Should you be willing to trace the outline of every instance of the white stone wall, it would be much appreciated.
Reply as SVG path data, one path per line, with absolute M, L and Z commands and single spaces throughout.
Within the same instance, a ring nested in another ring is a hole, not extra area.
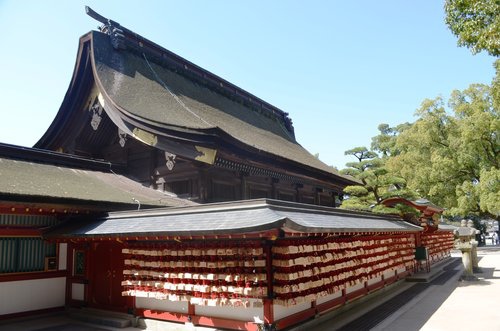
M 10 314 L 60 307 L 65 306 L 65 297 L 66 277 L 53 278 L 5 282 L 0 282 L 0 315 Z

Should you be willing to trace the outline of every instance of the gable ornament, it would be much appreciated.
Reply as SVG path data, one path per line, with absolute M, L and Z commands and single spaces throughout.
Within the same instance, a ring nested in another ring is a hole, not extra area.
M 118 130 L 119 143 L 122 148 L 124 147 L 128 138 L 126 132 L 122 131 L 119 127 Z
M 165 156 L 167 169 L 171 171 L 172 171 L 175 165 L 175 163 L 176 155 L 165 151 Z
M 97 131 L 98 128 L 102 119 L 102 115 L 103 109 L 100 104 L 97 96 L 89 109 L 89 111 L 91 114 L 91 120 L 90 124 L 94 131 Z

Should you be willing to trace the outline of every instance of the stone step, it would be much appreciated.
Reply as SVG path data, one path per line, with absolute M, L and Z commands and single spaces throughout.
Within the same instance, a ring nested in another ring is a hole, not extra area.
M 70 311 L 69 316 L 74 319 L 87 323 L 95 324 L 105 326 L 117 328 L 124 328 L 132 326 L 132 322 L 131 319 L 119 315 L 112 312 L 96 311 L 82 309 L 84 310 Z

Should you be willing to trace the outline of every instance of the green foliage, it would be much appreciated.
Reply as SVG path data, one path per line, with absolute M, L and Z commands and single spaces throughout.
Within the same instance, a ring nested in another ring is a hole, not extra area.
M 452 33 L 458 37 L 458 45 L 468 47 L 475 54 L 485 50 L 491 55 L 496 56 L 500 56 L 500 1 L 496 0 L 446 0 L 444 8 L 446 16 L 445 21 Z
M 396 204 L 395 206 L 391 207 L 387 207 L 384 205 L 378 205 L 373 208 L 372 211 L 376 213 L 387 214 L 396 214 L 408 221 L 417 221 L 419 214 L 420 216 L 420 212 L 414 208 L 404 204 Z
M 351 149 L 344 152 L 345 155 L 351 155 L 355 157 L 361 162 L 361 161 L 370 159 L 374 158 L 378 156 L 375 152 L 370 151 L 365 147 L 358 147 Z
M 447 209 L 447 214 L 466 216 L 472 214 L 481 215 L 498 219 L 500 204 L 500 176 L 499 172 L 500 160 L 500 122 L 498 106 L 498 89 L 499 71 L 492 86 L 475 84 L 463 91 L 453 91 L 448 105 L 451 111 L 447 112 L 442 99 L 425 100 L 417 112 L 418 120 L 399 134 L 396 139 L 395 147 L 400 152 L 387 160 L 387 169 L 392 173 L 405 179 L 409 189 L 415 190 L 422 196 Z
M 477 191 L 476 195 L 480 197 L 479 204 L 481 212 L 485 213 L 489 213 L 495 215 L 500 215 L 500 170 L 493 167 L 489 169 L 481 169 L 480 176 L 481 180 L 477 186 Z
M 341 173 L 350 175 L 360 180 L 362 185 L 349 186 L 344 189 L 346 197 L 342 204 L 342 208 L 360 210 L 372 210 L 376 212 L 390 213 L 394 213 L 394 209 L 389 209 L 381 206 L 381 202 L 388 197 L 401 196 L 410 196 L 408 191 L 403 189 L 405 185 L 404 180 L 400 177 L 396 176 L 388 171 L 385 166 L 385 158 L 380 158 L 376 152 L 368 150 L 366 147 L 357 147 L 345 152 L 345 154 L 354 156 L 359 161 L 355 162 L 350 162 L 346 164 L 347 168 L 342 170 Z
M 369 194 L 369 192 L 364 186 L 358 185 L 354 185 L 352 186 L 348 186 L 344 189 L 344 193 L 350 196 L 365 196 Z
M 408 123 L 404 123 L 396 126 L 397 127 L 391 127 L 387 124 L 380 124 L 378 127 L 380 134 L 372 138 L 371 149 L 381 154 L 383 158 L 393 155 L 397 155 L 399 151 L 397 150 L 396 143 L 396 139 L 397 135 L 412 125 Z
M 418 119 L 412 124 L 407 123 L 393 127 L 383 123 L 379 127 L 380 134 L 372 139 L 372 151 L 360 146 L 344 153 L 353 156 L 358 160 L 345 165 L 349 168 L 340 171 L 361 180 L 362 186 L 347 187 L 344 191 L 348 197 L 341 206 L 347 208 L 387 212 L 389 211 L 379 203 L 386 198 L 397 196 L 409 199 L 423 197 L 446 209 L 446 214 L 459 217 L 475 216 L 500 219 L 500 59 L 495 64 L 497 72 L 491 86 L 480 84 L 474 84 L 462 91 L 453 91 L 447 105 L 441 97 L 424 100 L 416 113 Z

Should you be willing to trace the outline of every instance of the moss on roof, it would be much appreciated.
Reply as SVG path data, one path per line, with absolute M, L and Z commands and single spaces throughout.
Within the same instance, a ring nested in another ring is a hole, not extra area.
M 163 65 L 153 62 L 153 57 L 148 55 L 146 51 L 142 54 L 128 49 L 115 50 L 112 46 L 108 35 L 93 31 L 92 35 L 93 65 L 95 69 L 96 79 L 106 95 L 127 115 L 149 124 L 202 131 L 219 129 L 241 143 L 267 153 L 344 178 L 352 182 L 352 178 L 340 175 L 334 168 L 320 161 L 299 144 L 295 139 L 293 133 L 287 130 L 283 116 L 268 110 L 259 110 L 232 99 L 201 82 L 174 71 Z
M 182 199 L 145 187 L 138 183 L 121 175 L 110 172 L 84 170 L 61 166 L 4 158 L 0 158 L 0 196 L 19 196 L 30 197 L 34 199 L 41 197 L 55 199 L 53 200 L 68 199 L 99 203 L 137 204 L 133 199 L 137 199 L 142 205 L 159 206 L 182 206 L 194 204 L 192 202 Z

